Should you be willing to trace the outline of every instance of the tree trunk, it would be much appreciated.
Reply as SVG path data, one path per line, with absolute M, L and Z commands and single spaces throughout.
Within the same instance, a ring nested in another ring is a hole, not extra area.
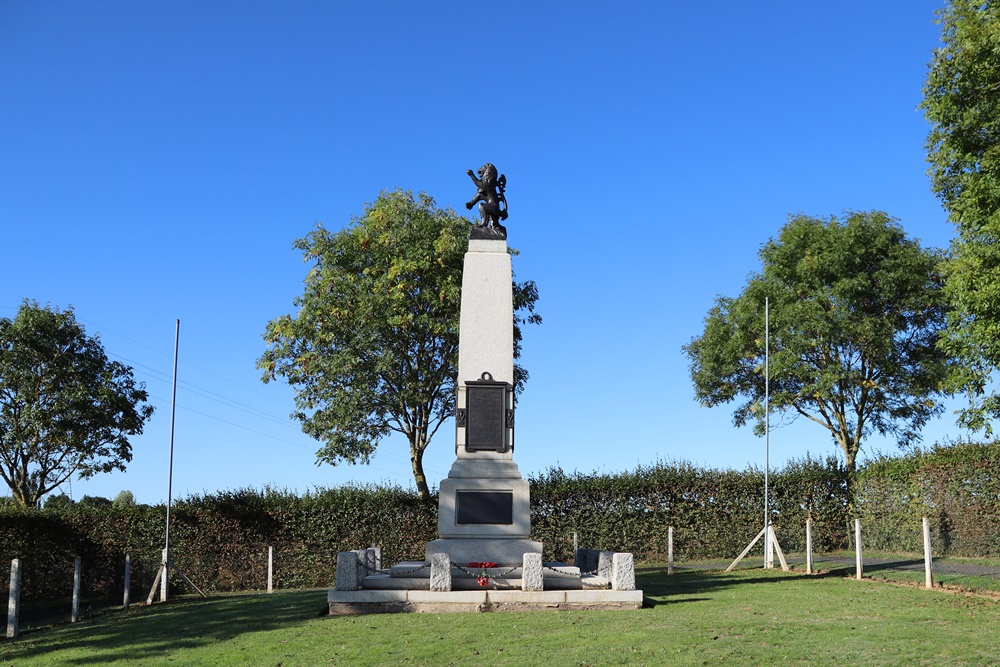
M 430 493 L 423 467 L 422 462 L 423 455 L 426 445 L 421 446 L 418 442 L 418 437 L 415 433 L 410 439 L 410 445 L 411 463 L 418 494 L 421 500 L 428 502 L 430 499 Z

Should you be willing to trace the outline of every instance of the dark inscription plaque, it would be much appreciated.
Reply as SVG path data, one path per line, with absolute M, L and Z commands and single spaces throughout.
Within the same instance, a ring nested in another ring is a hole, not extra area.
M 506 451 L 505 433 L 506 427 L 506 388 L 502 385 L 495 386 L 467 386 L 467 405 L 466 448 L 471 451 L 480 450 L 494 450 L 500 452 Z
M 458 491 L 456 495 L 457 507 L 457 524 L 513 524 L 512 513 L 513 496 L 512 492 L 500 492 Z

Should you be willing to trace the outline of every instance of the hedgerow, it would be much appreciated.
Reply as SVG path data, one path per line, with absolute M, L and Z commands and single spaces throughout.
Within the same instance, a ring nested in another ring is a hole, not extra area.
M 437 497 L 424 503 L 414 491 L 391 486 L 347 486 L 298 494 L 279 489 L 247 489 L 192 496 L 177 502 L 171 509 L 171 559 L 204 591 L 250 590 L 266 587 L 268 546 L 274 548 L 274 584 L 281 588 L 332 586 L 338 551 L 381 545 L 384 563 L 424 559 L 425 544 L 437 536 Z M 1000 556 L 1000 444 L 959 443 L 871 461 L 861 467 L 850 487 L 844 466 L 834 457 L 796 459 L 769 474 L 771 520 L 785 551 L 804 551 L 805 521 L 812 518 L 814 551 L 821 552 L 849 547 L 853 517 L 863 520 L 865 548 L 920 551 L 920 518 L 931 517 L 936 555 Z M 763 526 L 764 472 L 754 466 L 741 471 L 697 467 L 685 462 L 660 462 L 623 473 L 568 473 L 556 467 L 531 477 L 532 538 L 543 542 L 546 560 L 571 560 L 574 532 L 581 547 L 633 552 L 640 560 L 663 562 L 668 554 L 668 527 L 674 527 L 674 554 L 677 559 L 732 559 Z M 72 580 L 73 557 L 82 557 L 84 593 L 120 595 L 126 553 L 131 556 L 134 598 L 145 597 L 160 562 L 166 516 L 165 506 L 79 503 L 32 511 L 0 507 L 0 564 L 22 559 L 22 590 L 26 598 L 64 597 Z M 186 584 L 172 575 L 171 586 L 184 591 Z

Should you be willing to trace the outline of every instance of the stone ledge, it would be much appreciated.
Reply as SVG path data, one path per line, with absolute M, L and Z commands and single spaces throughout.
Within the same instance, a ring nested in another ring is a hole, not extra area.
M 642 608 L 642 591 L 582 591 L 578 590 L 529 592 L 519 591 L 461 591 L 439 592 L 411 590 L 375 590 L 341 591 L 331 590 L 328 594 L 329 615 L 340 615 L 382 613 L 431 613 L 476 612 L 587 610 L 634 610 Z
M 404 590 L 372 590 L 338 591 L 334 589 L 328 592 L 328 602 L 332 604 L 333 602 L 348 603 L 357 603 L 361 602 L 368 603 L 406 602 L 408 598 L 408 591 Z

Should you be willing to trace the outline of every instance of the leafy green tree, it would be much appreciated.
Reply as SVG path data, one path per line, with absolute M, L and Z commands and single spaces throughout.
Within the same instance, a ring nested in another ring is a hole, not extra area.
M 71 507 L 76 504 L 67 494 L 63 493 L 54 494 L 45 499 L 44 506 L 45 510 L 59 511 L 63 511 Z
M 940 255 L 907 238 L 897 222 L 883 212 L 849 213 L 844 221 L 795 215 L 760 251 L 762 271 L 752 275 L 742 293 L 737 298 L 719 297 L 705 320 L 705 331 L 683 348 L 691 362 L 690 370 L 698 402 L 708 407 L 739 400 L 733 421 L 738 427 L 754 421 L 756 433 L 762 434 L 765 426 L 765 298 L 770 299 L 770 407 L 792 418 L 805 417 L 827 428 L 844 455 L 848 471 L 853 474 L 862 439 L 874 432 L 895 437 L 901 447 L 917 442 L 921 426 L 944 409 L 934 398 L 940 396 L 949 361 L 935 344 L 946 320 L 946 306 L 936 268 Z
M 0 318 L 0 477 L 7 483 L 15 500 L 23 507 L 37 507 L 42 496 L 77 473 L 82 480 L 98 473 L 125 469 L 125 464 L 131 460 L 131 446 L 126 436 L 141 434 L 143 426 L 153 413 L 143 386 L 134 381 L 130 367 L 108 360 L 98 337 L 88 337 L 70 309 L 61 311 L 25 300 L 14 319 Z
M 430 196 L 398 190 L 383 193 L 349 226 L 334 234 L 320 225 L 295 243 L 307 262 L 316 262 L 306 277 L 305 293 L 294 301 L 299 313 L 279 317 L 269 323 L 263 336 L 269 347 L 258 361 L 265 383 L 282 377 L 296 390 L 296 413 L 304 432 L 324 444 L 317 453 L 318 463 L 368 463 L 381 440 L 396 431 L 408 439 L 413 476 L 421 498 L 430 497 L 422 462 L 425 451 L 442 422 L 454 413 L 458 348 L 461 276 L 471 222 L 449 210 L 438 209 Z M 521 324 L 541 322 L 534 309 L 538 295 L 534 282 L 513 283 L 515 358 L 520 353 Z M 520 367 L 515 369 L 515 383 L 521 385 L 528 376 Z
M 104 497 L 96 496 L 84 495 L 80 500 L 78 504 L 81 506 L 97 508 L 110 508 L 113 504 L 112 500 Z
M 933 191 L 941 200 L 958 232 L 943 270 L 946 280 L 945 291 L 953 307 L 944 344 L 946 350 L 964 363 L 955 366 L 952 387 L 968 392 L 971 402 L 959 420 L 972 429 L 991 431 L 990 419 L 1000 416 L 1000 399 L 995 388 L 987 391 L 992 375 L 1000 366 L 1000 3 L 964 0 L 952 0 L 940 15 L 943 46 L 935 51 L 925 85 L 922 107 L 932 127 L 926 142 Z
M 112 505 L 117 508 L 132 507 L 136 505 L 134 494 L 128 490 L 121 490 L 112 501 Z

